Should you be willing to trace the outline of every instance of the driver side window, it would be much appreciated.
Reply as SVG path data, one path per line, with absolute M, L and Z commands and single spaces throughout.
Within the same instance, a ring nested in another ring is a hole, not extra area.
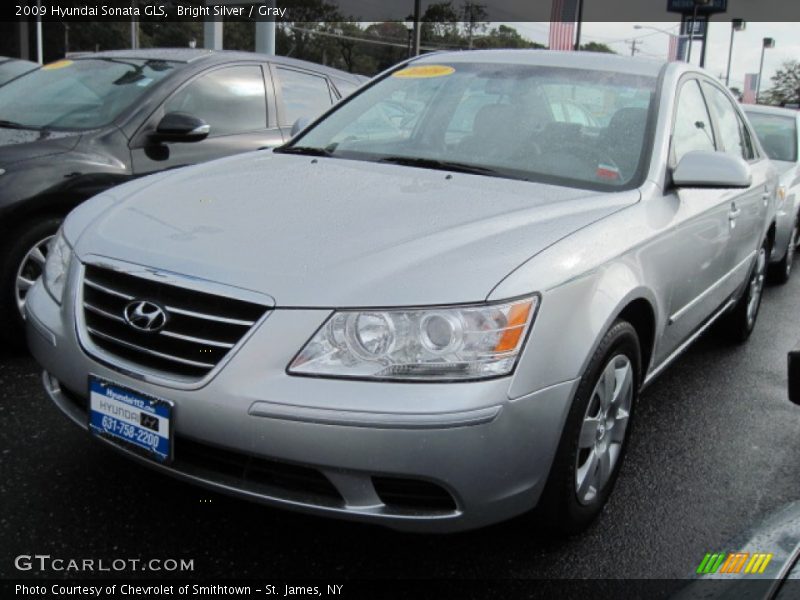
M 266 129 L 267 121 L 266 92 L 261 67 L 253 65 L 228 67 L 215 70 L 196 78 L 172 96 L 164 105 L 164 112 L 183 112 L 203 120 L 210 126 L 210 137 L 228 135 Z
M 675 166 L 687 152 L 698 150 L 715 150 L 714 134 L 705 101 L 697 80 L 689 80 L 680 89 L 672 138 L 672 153 Z

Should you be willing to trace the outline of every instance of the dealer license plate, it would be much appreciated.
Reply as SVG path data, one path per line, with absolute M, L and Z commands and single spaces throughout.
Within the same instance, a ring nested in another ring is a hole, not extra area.
M 89 382 L 90 399 L 89 414 L 89 427 L 91 432 L 160 462 L 169 462 L 172 457 L 172 402 L 150 396 L 90 375 Z

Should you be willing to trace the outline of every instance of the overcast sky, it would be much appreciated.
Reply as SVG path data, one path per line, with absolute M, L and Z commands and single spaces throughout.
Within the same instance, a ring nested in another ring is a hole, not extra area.
M 766 51 L 764 65 L 764 83 L 761 89 L 767 89 L 771 86 L 770 78 L 785 60 L 800 60 L 800 25 L 796 22 L 754 22 L 747 23 L 745 31 L 735 33 L 730 85 L 742 88 L 745 73 L 758 73 L 762 41 L 763 37 L 773 37 L 776 41 L 775 47 Z M 630 40 L 635 39 L 641 42 L 637 47 L 639 56 L 664 59 L 667 55 L 669 36 L 651 29 L 634 29 L 634 23 L 585 22 L 582 31 L 582 43 L 593 41 L 606 43 L 618 53 L 630 55 Z M 709 31 L 706 66 L 715 76 L 724 75 L 726 70 L 731 27 L 729 22 L 711 20 Z M 547 44 L 549 28 L 549 22 L 516 22 L 507 24 L 515 28 L 527 38 L 537 42 Z M 679 17 L 674 23 L 666 22 L 641 23 L 642 26 L 649 26 L 677 33 L 679 28 Z M 701 44 L 696 40 L 692 54 L 692 62 L 698 65 Z

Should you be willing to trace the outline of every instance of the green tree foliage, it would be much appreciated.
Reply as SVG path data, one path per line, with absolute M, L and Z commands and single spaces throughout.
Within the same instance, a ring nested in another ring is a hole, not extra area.
M 794 60 L 784 61 L 782 67 L 771 77 L 772 87 L 762 97 L 767 103 L 775 105 L 794 104 L 800 103 L 800 61 Z
M 602 43 L 592 41 L 585 44 L 580 44 L 580 50 L 585 51 L 605 53 L 611 53 L 615 54 L 616 52 L 607 45 Z
M 544 45 L 531 41 L 524 37 L 515 29 L 506 25 L 501 25 L 492 29 L 488 34 L 478 38 L 474 42 L 474 48 L 545 48 Z

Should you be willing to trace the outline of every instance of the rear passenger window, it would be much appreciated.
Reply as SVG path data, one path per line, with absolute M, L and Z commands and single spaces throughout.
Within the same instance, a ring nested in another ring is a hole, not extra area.
M 300 117 L 313 118 L 318 116 L 332 105 L 333 101 L 327 80 L 323 77 L 289 69 L 278 67 L 276 70 L 282 92 L 283 108 L 281 120 L 281 125 L 291 125 Z
M 743 139 L 742 125 L 737 112 L 731 100 L 716 86 L 705 83 L 703 85 L 711 108 L 715 114 L 719 130 L 719 135 L 722 146 L 719 150 L 724 150 L 726 153 L 746 159 L 750 158 Z
M 676 165 L 687 152 L 701 150 L 715 151 L 715 144 L 710 119 L 703 96 L 700 90 L 699 83 L 695 80 L 689 80 L 680 89 L 673 133 L 672 148 Z
M 343 79 L 337 78 L 333 78 L 333 81 L 339 93 L 342 98 L 346 97 L 353 93 L 359 86 L 359 84 L 347 81 Z

